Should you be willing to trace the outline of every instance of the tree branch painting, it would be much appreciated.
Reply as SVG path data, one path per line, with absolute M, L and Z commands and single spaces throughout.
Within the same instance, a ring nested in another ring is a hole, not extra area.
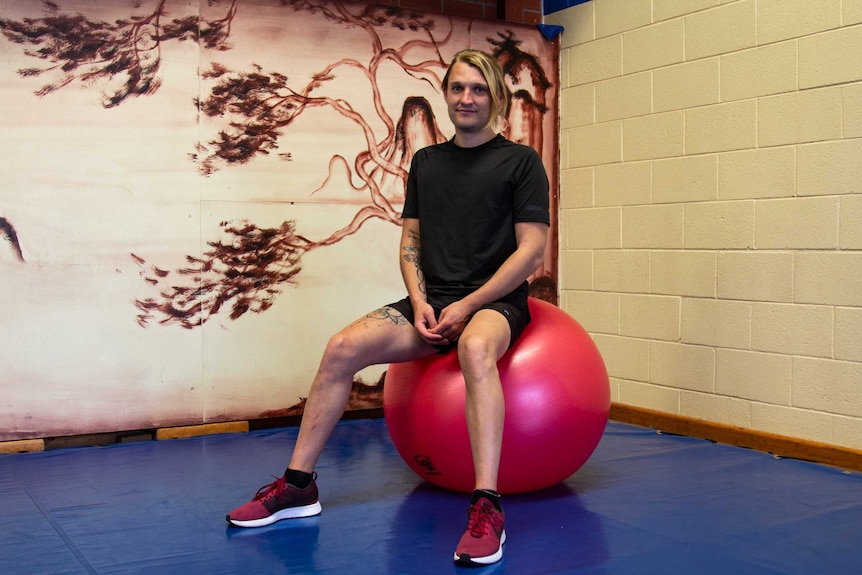
M 404 295 L 395 253 L 410 161 L 416 151 L 452 136 L 440 85 L 447 63 L 458 50 L 471 46 L 493 53 L 503 65 L 514 98 L 504 135 L 538 150 L 553 181 L 557 176 L 557 49 L 533 27 L 336 0 L 2 0 L 0 8 L 0 84 L 5 112 L 0 119 L 0 281 L 3 286 L 3 329 L 15 335 L 0 348 L 0 440 L 79 435 L 266 417 L 288 417 L 300 411 L 322 347 L 331 333 L 366 310 Z M 383 365 L 357 374 L 349 409 L 379 407 Z M 530 287 L 555 298 L 555 245 L 544 269 Z
M 151 95 L 158 91 L 161 81 L 158 75 L 161 63 L 161 45 L 170 41 L 187 41 L 198 42 L 209 49 L 226 50 L 231 21 L 236 15 L 236 0 L 232 1 L 224 18 L 206 22 L 193 15 L 168 20 L 166 0 L 160 0 L 150 14 L 120 19 L 110 22 L 89 20 L 80 14 L 67 14 L 62 12 L 60 6 L 49 0 L 43 0 L 45 16 L 39 19 L 27 18 L 19 21 L 0 19 L 0 31 L 10 41 L 25 46 L 26 55 L 47 62 L 44 66 L 18 69 L 18 73 L 23 77 L 39 77 L 53 74 L 57 79 L 42 86 L 35 94 L 40 97 L 48 95 L 77 81 L 86 86 L 98 83 L 115 83 L 116 77 L 125 78 L 120 85 L 102 96 L 102 105 L 106 108 L 118 106 L 131 97 Z
M 158 295 L 136 299 L 139 326 L 175 324 L 188 329 L 202 325 L 217 314 L 226 313 L 233 321 L 248 312 L 260 313 L 270 308 L 282 285 L 296 284 L 304 252 L 334 244 L 355 233 L 369 220 L 378 219 L 397 226 L 411 157 L 417 149 L 445 140 L 426 97 L 409 96 L 395 113 L 386 107 L 380 72 L 386 66 L 397 66 L 408 78 L 437 90 L 448 62 L 443 52 L 455 53 L 452 19 L 394 7 L 344 3 L 339 0 L 273 0 L 274 4 L 324 20 L 329 27 L 363 31 L 371 52 L 366 61 L 347 55 L 325 66 L 304 82 L 293 82 L 286 71 L 266 70 L 254 63 L 248 70 L 232 70 L 214 60 L 200 78 L 214 83 L 208 94 L 192 100 L 200 114 L 224 125 L 212 140 L 197 143 L 189 157 L 204 178 L 226 168 L 243 166 L 272 153 L 289 162 L 293 152 L 279 152 L 282 140 L 298 117 L 326 109 L 343 118 L 345 131 L 358 130 L 365 142 L 364 148 L 350 158 L 334 152 L 320 187 L 312 195 L 325 188 L 338 171 L 365 200 L 348 224 L 315 241 L 296 234 L 297 222 L 289 220 L 274 228 L 263 228 L 247 221 L 221 222 L 226 241 L 210 241 L 203 257 L 185 256 L 189 265 L 170 272 L 132 253 L 146 282 L 159 290 Z M 22 77 L 52 75 L 56 78 L 35 92 L 41 98 L 77 82 L 85 86 L 122 83 L 102 94 L 104 108 L 118 107 L 132 97 L 151 96 L 160 89 L 161 47 L 167 42 L 198 42 L 206 51 L 230 51 L 231 24 L 242 15 L 241 0 L 226 1 L 222 18 L 206 20 L 195 14 L 171 18 L 168 0 L 157 0 L 149 12 L 109 22 L 90 20 L 79 14 L 64 13 L 58 4 L 45 0 L 43 18 L 0 19 L 0 30 L 10 41 L 25 46 L 25 54 L 45 62 L 44 66 L 17 70 Z M 486 38 L 484 48 L 498 57 L 513 87 L 514 103 L 504 135 L 542 151 L 546 93 L 553 87 L 535 55 L 522 51 L 516 34 L 508 28 Z M 369 88 L 373 118 L 360 112 L 356 102 L 327 94 L 327 85 L 348 71 L 360 74 Z M 392 29 L 402 32 L 392 43 Z M 209 6 L 220 6 L 219 0 L 209 0 Z

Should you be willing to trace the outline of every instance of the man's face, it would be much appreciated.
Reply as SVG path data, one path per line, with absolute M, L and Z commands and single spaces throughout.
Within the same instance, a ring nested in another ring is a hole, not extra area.
M 463 62 L 455 62 L 449 74 L 448 86 L 445 95 L 449 116 L 457 131 L 466 132 L 482 132 L 488 128 L 491 109 L 491 95 L 485 78 L 477 68 Z

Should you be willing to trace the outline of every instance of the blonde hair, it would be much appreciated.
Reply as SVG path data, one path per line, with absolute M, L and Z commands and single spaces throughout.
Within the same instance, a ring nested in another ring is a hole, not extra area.
M 491 97 L 491 107 L 488 125 L 498 132 L 507 118 L 511 100 L 511 94 L 505 83 L 505 75 L 503 69 L 494 57 L 482 51 L 473 49 L 466 49 L 455 54 L 443 78 L 442 87 L 445 94 L 448 90 L 448 83 L 451 70 L 454 65 L 459 62 L 465 63 L 479 70 L 487 83 Z

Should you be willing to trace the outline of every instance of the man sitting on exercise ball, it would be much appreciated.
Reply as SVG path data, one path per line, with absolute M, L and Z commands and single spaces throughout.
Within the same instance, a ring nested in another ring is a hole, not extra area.
M 511 142 L 499 134 L 511 101 L 500 65 L 491 55 L 475 50 L 463 50 L 454 57 L 443 80 L 443 93 L 456 134 L 450 141 L 424 148 L 414 154 L 407 184 L 400 244 L 400 268 L 409 297 L 365 315 L 329 339 L 307 400 L 296 445 L 284 476 L 259 490 L 253 500 L 230 512 L 226 520 L 238 527 L 259 527 L 284 519 L 320 514 L 314 467 L 346 407 L 355 373 L 370 365 L 403 362 L 456 348 L 466 385 L 466 415 L 476 480 L 466 529 L 453 556 L 458 564 L 483 565 L 500 561 L 505 540 L 504 517 L 497 488 L 505 407 L 497 363 L 530 321 L 527 278 L 543 263 L 549 225 L 549 182 L 538 154 L 530 147 Z

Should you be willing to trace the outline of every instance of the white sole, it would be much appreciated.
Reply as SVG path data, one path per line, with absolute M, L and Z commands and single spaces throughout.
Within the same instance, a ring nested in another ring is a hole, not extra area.
M 254 520 L 243 521 L 230 519 L 230 523 L 236 526 L 250 528 L 267 526 L 282 520 L 309 517 L 321 514 L 322 508 L 321 503 L 317 502 L 310 505 L 283 509 L 265 518 Z
M 501 535 L 500 544 L 497 550 L 494 554 L 488 556 L 482 557 L 462 559 L 457 553 L 454 556 L 454 561 L 459 564 L 464 565 L 472 564 L 475 565 L 487 565 L 495 563 L 502 559 L 503 552 L 502 547 L 506 540 L 506 534 L 505 529 Z

